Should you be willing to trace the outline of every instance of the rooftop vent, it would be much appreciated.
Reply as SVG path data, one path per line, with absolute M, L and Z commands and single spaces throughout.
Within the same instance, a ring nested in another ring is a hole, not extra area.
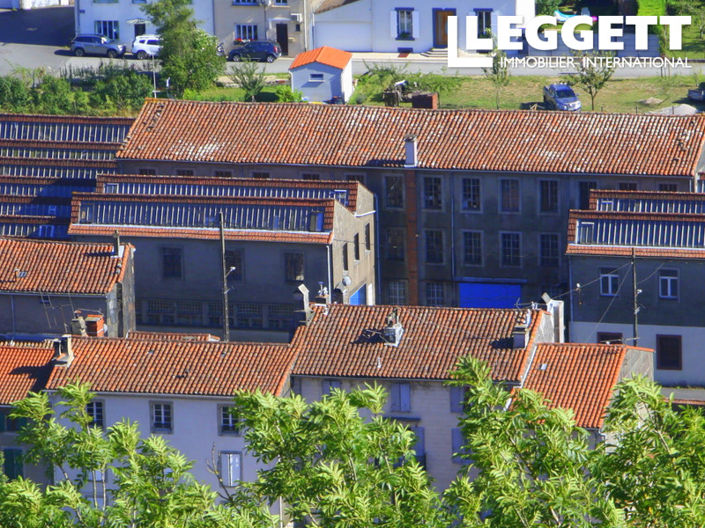
M 394 308 L 391 313 L 387 316 L 384 329 L 383 330 L 383 338 L 386 344 L 392 346 L 398 346 L 404 333 L 404 328 L 399 320 L 397 308 Z

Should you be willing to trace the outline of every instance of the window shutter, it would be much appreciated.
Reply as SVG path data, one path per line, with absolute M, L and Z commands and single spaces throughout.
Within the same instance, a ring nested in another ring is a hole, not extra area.
M 397 14 L 396 10 L 392 10 L 390 13 L 390 36 L 395 39 L 397 36 Z
M 391 410 L 395 411 L 399 411 L 401 404 L 400 387 L 400 383 L 393 383 L 391 387 L 390 395 L 391 403 Z
M 400 400 L 400 410 L 407 412 L 411 410 L 410 397 L 410 383 L 403 383 L 399 384 Z
M 412 428 L 412 429 L 416 436 L 416 441 L 414 446 L 414 450 L 416 454 L 417 458 L 425 456 L 425 428 L 423 427 L 417 426 Z
M 413 10 L 415 11 L 412 11 L 412 37 L 415 39 L 419 38 L 420 22 L 420 18 L 419 13 L 417 10 Z
M 454 413 L 462 413 L 463 411 L 464 387 L 450 387 L 450 411 Z
M 6 421 L 7 423 L 7 415 L 4 413 L 0 412 L 0 433 L 6 432 L 7 430 Z
M 462 458 L 457 454 L 460 454 L 464 439 L 462 432 L 460 428 L 452 428 L 452 454 L 454 462 L 462 462 Z

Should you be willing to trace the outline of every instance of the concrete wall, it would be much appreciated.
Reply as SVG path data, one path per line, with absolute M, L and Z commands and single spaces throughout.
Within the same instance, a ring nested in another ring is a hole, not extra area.
M 335 97 L 342 97 L 346 102 L 351 97 L 353 89 L 352 84 L 351 61 L 344 70 L 323 64 L 319 63 L 312 63 L 295 69 L 290 72 L 291 76 L 291 84 L 292 90 L 297 90 L 301 91 L 305 100 L 316 102 L 327 102 L 331 100 Z M 323 75 L 322 80 L 312 80 L 312 74 Z

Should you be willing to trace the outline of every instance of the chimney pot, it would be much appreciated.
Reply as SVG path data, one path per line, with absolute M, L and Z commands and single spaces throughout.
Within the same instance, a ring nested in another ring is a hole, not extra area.
M 417 137 L 414 135 L 408 135 L 404 138 L 405 148 L 405 168 L 415 168 L 418 164 L 418 156 Z
M 64 334 L 60 339 L 54 340 L 53 344 L 54 346 L 54 357 L 52 358 L 55 365 L 59 365 L 68 367 L 72 362 L 74 357 L 72 347 L 72 336 L 69 334 Z

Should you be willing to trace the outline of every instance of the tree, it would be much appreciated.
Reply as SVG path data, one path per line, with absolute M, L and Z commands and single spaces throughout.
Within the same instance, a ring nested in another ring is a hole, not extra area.
M 607 83 L 611 78 L 615 70 L 611 55 L 592 52 L 576 54 L 577 72 L 569 77 L 569 84 L 574 85 L 578 85 L 588 93 L 591 99 L 591 109 L 595 111 L 595 98 L 597 94 Z
M 483 69 L 484 75 L 493 85 L 495 89 L 496 104 L 496 108 L 500 109 L 500 95 L 501 89 L 509 84 L 510 76 L 506 60 L 506 52 L 497 48 L 496 41 L 493 52 L 492 65 L 491 69 Z
M 195 481 L 189 472 L 192 464 L 179 452 L 167 445 L 163 437 L 156 435 L 141 440 L 137 424 L 124 420 L 113 425 L 105 431 L 93 425 L 85 406 L 94 398 L 87 384 L 72 384 L 57 391 L 64 400 L 58 404 L 66 408 L 59 416 L 70 423 L 67 427 L 58 420 L 46 393 L 33 394 L 13 405 L 11 417 L 26 419 L 26 424 L 20 429 L 19 440 L 29 445 L 24 458 L 29 462 L 46 464 L 52 474 L 56 472 L 59 481 L 43 490 L 30 481 L 21 478 L 11 481 L 0 479 L 0 526 L 16 526 L 24 528 L 112 527 L 139 528 L 242 528 L 274 526 L 274 521 L 264 525 L 261 520 L 269 517 L 267 511 L 214 507 L 217 494 L 208 487 Z
M 414 458 L 414 434 L 404 426 L 380 416 L 386 399 L 386 392 L 380 386 L 368 386 L 346 393 L 337 389 L 319 401 L 307 404 L 301 396 L 278 398 L 269 394 L 238 392 L 235 397 L 235 412 L 247 430 L 245 437 L 250 451 L 265 464 L 277 463 L 270 469 L 260 470 L 258 481 L 245 485 L 255 498 L 271 502 L 281 497 L 288 506 L 288 513 L 294 521 L 309 521 L 315 526 L 330 528 L 368 528 L 373 525 L 405 528 L 410 526 L 429 527 L 438 526 L 438 496 L 431 488 L 425 472 Z M 361 413 L 373 415 L 368 421 Z
M 211 87 L 217 77 L 223 73 L 225 66 L 225 57 L 218 55 L 216 38 L 197 27 L 197 23 L 193 18 L 193 10 L 189 7 L 191 0 L 157 0 L 156 2 L 143 5 L 142 8 L 156 27 L 161 37 L 162 46 L 159 56 L 162 63 L 162 76 L 170 79 L 171 90 L 180 97 L 186 89 L 200 91 Z
M 535 7 L 536 15 L 546 15 L 553 16 L 555 11 L 559 8 L 560 4 L 560 0 L 537 0 Z
M 643 528 L 682 528 L 705 525 L 705 419 L 701 411 L 692 409 L 676 411 L 671 402 L 663 397 L 659 386 L 642 378 L 625 380 L 618 385 L 617 392 L 606 417 L 604 430 L 607 435 L 607 448 L 595 470 L 596 476 L 604 481 L 611 496 L 617 505 L 626 510 L 628 526 Z
M 231 75 L 231 79 L 244 91 L 243 101 L 254 101 L 257 96 L 261 93 L 265 86 L 264 71 L 260 69 L 253 61 L 242 61 L 234 65 Z
M 508 409 L 510 395 L 504 387 L 492 381 L 489 367 L 484 363 L 468 356 L 461 360 L 453 376 L 452 386 L 466 387 L 465 414 L 459 421 L 466 442 L 460 455 L 468 464 L 444 494 L 451 522 L 459 518 L 458 525 L 465 527 L 586 527 L 603 526 L 612 528 L 623 525 L 620 512 L 607 496 L 602 483 L 587 471 L 596 452 L 591 451 L 586 431 L 576 426 L 570 411 L 548 407 L 540 395 L 528 390 L 520 390 L 512 395 L 511 404 Z

